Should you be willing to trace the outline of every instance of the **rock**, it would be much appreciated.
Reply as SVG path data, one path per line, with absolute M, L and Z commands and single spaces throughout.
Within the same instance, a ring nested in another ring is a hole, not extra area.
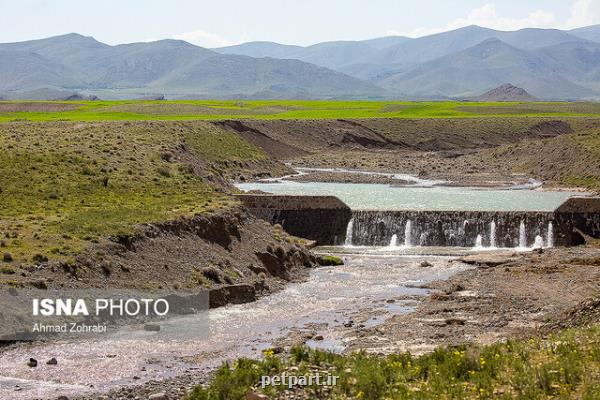
M 160 331 L 161 327 L 159 326 L 161 325 L 148 323 L 144 325 L 144 329 L 145 331 L 156 332 Z
M 324 340 L 324 339 L 323 335 L 315 335 L 313 339 L 316 341 L 320 341 Z
M 232 285 L 210 290 L 209 295 L 210 308 L 220 307 L 230 303 L 233 304 L 239 304 L 248 303 L 256 300 L 256 292 L 254 286 L 245 284 L 241 284 L 237 285 Z
M 56 365 L 58 364 L 57 359 L 53 357 L 54 358 L 49 359 L 46 364 L 49 365 Z
M 30 358 L 27 364 L 30 368 L 34 368 L 37 367 L 38 363 L 36 359 L 32 358 Z
M 148 400 L 168 400 L 168 398 L 165 392 L 161 392 L 150 395 L 148 398 Z
M 246 395 L 246 400 L 268 400 L 268 398 L 266 395 L 258 393 L 251 392 Z
M 11 254 L 7 252 L 6 251 L 3 255 L 3 261 L 6 262 L 12 262 L 13 260 L 13 258 Z
M 466 321 L 464 319 L 458 318 L 447 318 L 445 321 L 446 325 L 465 325 Z
M 426 261 L 422 261 L 420 264 L 420 267 L 426 268 L 427 267 L 433 267 L 433 266 L 430 262 Z
M 500 265 L 508 263 L 515 260 L 513 256 L 502 255 L 498 254 L 474 254 L 476 255 L 471 255 L 460 258 L 459 261 L 467 264 L 476 265 L 486 265 L 490 267 L 494 267 Z
M 66 396 L 60 396 L 56 399 L 59 400 L 68 400 L 70 399 Z

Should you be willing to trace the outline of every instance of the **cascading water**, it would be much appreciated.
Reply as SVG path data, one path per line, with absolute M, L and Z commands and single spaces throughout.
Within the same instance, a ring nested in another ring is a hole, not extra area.
M 546 245 L 549 249 L 550 248 L 554 247 L 554 232 L 553 223 L 550 221 L 548 224 L 547 237 L 547 241 Z
M 481 235 L 478 235 L 476 239 L 475 248 L 478 249 L 482 249 L 483 247 L 483 239 Z
M 398 247 L 398 235 L 395 234 L 395 232 L 392 236 L 392 238 L 390 240 L 390 247 Z
M 490 224 L 490 246 L 491 248 L 495 248 L 497 247 L 496 234 L 496 224 L 494 220 L 492 220 Z
M 411 220 L 407 220 L 405 227 L 405 235 L 404 246 L 407 247 L 411 247 L 412 245 L 412 222 Z
M 395 234 L 398 248 L 423 247 L 452 247 L 473 248 L 478 235 L 481 235 L 484 249 L 505 249 L 512 248 L 531 249 L 536 235 L 541 235 L 546 246 L 548 245 L 547 228 L 551 220 L 554 225 L 553 230 L 554 245 L 559 244 L 559 229 L 552 213 L 514 212 L 430 211 L 392 211 L 359 210 L 353 211 L 352 224 L 353 232 L 348 231 L 346 245 L 388 247 L 392 245 L 391 237 Z
M 525 224 L 523 220 L 521 220 L 519 230 L 519 247 L 521 248 L 525 248 L 527 247 L 527 243 L 526 230 Z
M 544 246 L 544 241 L 542 237 L 543 236 L 538 235 L 535 237 L 535 241 L 533 247 L 535 249 L 542 249 Z
M 352 217 L 349 222 L 347 226 L 346 233 L 345 244 L 343 245 L 348 246 L 352 246 L 353 240 L 353 232 L 354 220 Z

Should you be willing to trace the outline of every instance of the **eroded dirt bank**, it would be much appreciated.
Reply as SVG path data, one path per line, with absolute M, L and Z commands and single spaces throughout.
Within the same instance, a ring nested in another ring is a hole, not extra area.
M 321 120 L 283 121 L 225 121 L 216 123 L 220 128 L 235 132 L 262 149 L 274 159 L 289 161 L 295 166 L 355 169 L 371 171 L 404 173 L 426 178 L 447 180 L 449 185 L 490 186 L 507 186 L 522 184 L 532 177 L 554 187 L 584 187 L 597 190 L 600 174 L 597 167 L 600 120 L 593 118 L 565 118 L 525 118 L 407 119 Z M 379 183 L 397 183 L 385 178 L 353 174 L 313 173 L 306 176 L 293 179 L 333 182 Z M 240 176 L 244 181 L 250 177 Z
M 548 333 L 556 328 L 600 321 L 597 300 L 600 295 L 600 249 L 588 247 L 553 249 L 525 254 L 502 255 L 484 254 L 466 257 L 456 261 L 477 264 L 478 268 L 462 272 L 445 281 L 440 281 L 423 286 L 435 291 L 416 307 L 415 312 L 393 317 L 380 326 L 372 329 L 358 329 L 347 333 L 349 349 L 354 350 L 365 349 L 371 352 L 388 354 L 394 352 L 409 351 L 414 354 L 428 352 L 441 345 L 455 345 L 473 342 L 487 344 L 508 339 Z
M 315 265 L 315 258 L 305 246 L 306 241 L 290 236 L 277 226 L 273 226 L 248 214 L 241 207 L 162 223 L 140 225 L 135 234 L 102 241 L 87 248 L 71 262 L 41 262 L 36 266 L 25 270 L 14 279 L 14 286 L 46 288 L 102 288 L 179 289 L 189 291 L 235 285 L 249 285 L 255 288 L 257 295 L 269 293 L 282 287 L 285 282 L 299 280 L 306 276 L 307 269 Z

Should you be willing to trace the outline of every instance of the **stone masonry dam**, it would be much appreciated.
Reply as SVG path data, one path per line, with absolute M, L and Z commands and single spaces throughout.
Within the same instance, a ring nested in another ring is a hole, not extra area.
M 316 241 L 320 245 L 387 246 L 409 246 L 521 248 L 582 245 L 585 236 L 600 238 L 600 198 L 576 197 L 569 199 L 553 211 L 545 212 L 519 211 L 478 211 L 352 210 L 338 198 L 331 196 L 299 196 L 243 194 L 236 196 L 251 213 L 273 224 L 280 224 L 290 234 Z

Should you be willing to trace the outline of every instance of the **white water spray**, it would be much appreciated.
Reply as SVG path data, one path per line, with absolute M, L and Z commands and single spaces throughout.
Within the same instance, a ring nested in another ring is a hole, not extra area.
M 494 220 L 492 220 L 490 224 L 490 246 L 491 248 L 495 248 L 497 247 L 496 238 L 496 224 Z
M 346 231 L 345 246 L 352 246 L 353 238 L 353 229 L 354 219 L 350 219 L 349 223 L 348 223 Z
M 483 239 L 481 235 L 478 235 L 476 239 L 475 248 L 478 249 L 482 249 L 483 247 Z
M 404 246 L 407 247 L 411 247 L 412 245 L 412 224 L 411 220 L 407 220 L 405 228 L 405 235 Z
M 542 249 L 544 246 L 544 241 L 542 237 L 543 236 L 537 235 L 534 242 L 533 249 Z
M 523 220 L 521 220 L 519 230 L 519 247 L 522 248 L 526 248 L 527 246 L 526 229 L 525 224 Z
M 554 247 L 554 240 L 553 223 L 550 221 L 548 224 L 547 238 L 546 245 L 549 249 L 550 248 Z
M 397 245 L 398 238 L 396 234 L 393 234 L 390 241 L 389 247 L 390 247 L 394 248 L 398 246 Z

